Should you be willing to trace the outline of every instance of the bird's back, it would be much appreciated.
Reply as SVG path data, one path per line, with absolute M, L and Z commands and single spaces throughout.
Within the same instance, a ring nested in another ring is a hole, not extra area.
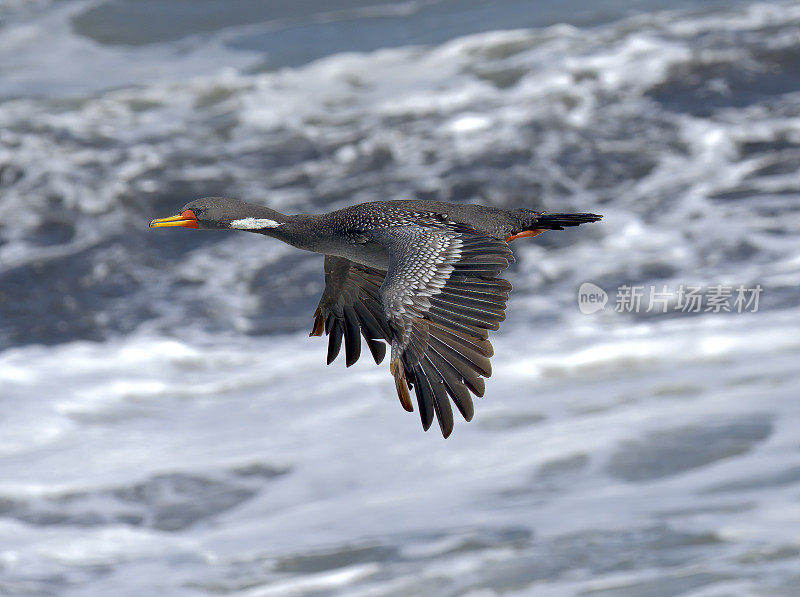
M 514 210 L 471 204 L 455 204 L 429 200 L 395 200 L 364 203 L 335 212 L 343 215 L 347 219 L 365 224 L 372 222 L 388 226 L 408 219 L 413 221 L 416 214 L 434 213 L 443 216 L 448 220 L 463 224 L 497 238 L 504 239 L 518 229 L 525 219 L 537 213 L 526 209 Z

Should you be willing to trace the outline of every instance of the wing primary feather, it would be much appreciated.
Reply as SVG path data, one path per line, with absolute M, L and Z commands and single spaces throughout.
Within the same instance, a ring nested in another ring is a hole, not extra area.
M 422 363 L 420 369 L 432 391 L 434 412 L 442 434 L 444 438 L 449 437 L 453 429 L 453 415 L 452 410 L 444 382 L 432 362 L 426 357 Z
M 346 304 L 343 308 L 344 320 L 346 367 L 350 367 L 357 361 L 360 356 L 361 346 L 361 342 L 357 316 L 353 308 Z
M 439 323 L 431 321 L 429 324 L 429 332 L 443 340 L 446 340 L 448 344 L 462 346 L 485 357 L 491 357 L 494 353 L 491 343 L 486 339 L 478 338 L 472 335 L 466 335 L 451 329 Z
M 483 327 L 478 327 L 470 322 L 464 320 L 439 311 L 435 313 L 429 313 L 432 317 L 431 320 L 446 326 L 449 328 L 484 340 L 488 338 L 488 331 Z
M 470 309 L 442 303 L 435 300 L 431 300 L 431 307 L 429 311 L 431 315 L 438 314 L 445 318 L 458 321 L 463 324 L 482 329 L 497 330 L 500 324 L 506 317 L 496 314 L 477 311 Z
M 385 357 L 386 353 L 386 344 L 381 341 L 368 338 L 367 337 L 366 342 L 368 347 L 376 364 L 380 364 Z
M 441 357 L 442 356 L 432 348 L 427 357 L 435 368 L 445 384 L 445 388 L 465 420 L 469 422 L 474 415 L 474 406 L 469 392 L 462 382 L 461 378 L 456 369 Z
M 321 336 L 324 331 L 324 319 L 322 315 L 319 306 L 314 313 L 314 323 L 311 331 L 309 336 Z
M 398 360 L 390 362 L 390 371 L 394 377 L 398 396 L 402 406 L 407 412 L 413 412 L 413 406 L 410 397 L 409 390 L 405 373 L 402 363 Z
M 453 368 L 470 391 L 479 397 L 483 396 L 485 391 L 485 384 L 478 371 L 475 370 L 471 362 L 452 349 L 442 345 L 438 341 L 433 341 L 430 345 L 432 351 L 438 354 L 442 362 L 446 363 Z
M 504 291 L 490 292 L 483 292 L 477 289 L 472 289 L 465 287 L 460 287 L 456 285 L 448 285 L 442 292 L 450 296 L 460 299 L 464 298 L 497 305 L 504 309 L 509 298 L 508 293 Z
M 507 293 L 512 290 L 512 286 L 508 281 L 501 278 L 471 276 L 453 275 L 448 281 L 448 287 L 457 288 L 462 288 L 476 292 L 493 293 Z
M 385 317 L 385 316 L 380 307 L 380 303 L 376 302 L 374 305 L 370 302 L 363 303 L 367 309 L 372 313 L 373 317 L 380 327 L 381 331 L 384 333 L 384 337 L 388 339 L 393 337 L 389 324 Z
M 414 389 L 416 394 L 420 417 L 423 429 L 426 431 L 430 428 L 434 417 L 434 399 L 433 390 L 427 378 L 424 374 L 420 375 L 421 369 L 418 365 L 414 370 Z
M 471 368 L 485 377 L 491 376 L 491 365 L 489 359 L 473 351 L 462 345 L 455 347 L 444 342 L 436 336 L 431 336 L 429 342 L 435 343 L 437 348 L 441 353 L 444 349 L 443 356 L 448 356 L 448 361 L 452 362 L 453 358 L 468 362 Z
M 391 339 L 384 334 L 384 331 L 379 324 L 370 310 L 359 300 L 354 303 L 354 308 L 357 314 L 364 333 L 365 338 L 380 339 L 390 340 Z
M 332 322 L 329 337 L 329 341 L 327 357 L 327 365 L 331 364 L 339 353 L 341 346 L 343 332 L 339 320 L 334 318 Z
M 434 296 L 436 303 L 442 303 L 463 309 L 469 309 L 480 313 L 484 313 L 496 316 L 505 316 L 505 302 L 501 305 L 497 303 L 481 301 L 461 296 L 456 296 L 446 291 Z
M 460 273 L 468 273 L 468 275 L 479 275 L 483 274 L 490 275 L 495 275 L 509 265 L 504 260 L 502 266 L 498 264 L 481 262 L 477 263 L 461 262 L 455 266 L 455 270 Z

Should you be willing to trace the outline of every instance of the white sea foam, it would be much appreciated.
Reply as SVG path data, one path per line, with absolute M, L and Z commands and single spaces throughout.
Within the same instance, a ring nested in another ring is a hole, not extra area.
M 35 520 L 49 511 L 77 517 L 87 508 L 114 521 L 118 508 L 158 509 L 181 496 L 124 489 L 172 474 L 233 485 L 246 483 L 255 493 L 233 511 L 211 512 L 178 537 L 122 523 L 90 530 L 68 524 L 19 528 L 5 547 L 6 574 L 17 577 L 34 568 L 56 574 L 79 565 L 111 566 L 114 582 L 129 582 L 143 564 L 164 579 L 163 594 L 181 594 L 181 574 L 172 577 L 170 560 L 181 558 L 188 574 L 202 583 L 257 582 L 264 595 L 296 585 L 299 592 L 349 586 L 371 591 L 442 575 L 455 584 L 464 566 L 477 584 L 498 559 L 516 570 L 516 559 L 574 535 L 651 529 L 717 536 L 717 556 L 701 560 L 708 573 L 727 575 L 756 551 L 798 548 L 792 529 L 797 512 L 790 471 L 799 465 L 795 443 L 798 342 L 783 331 L 796 321 L 796 313 L 757 316 L 733 315 L 628 328 L 590 326 L 577 336 L 511 333 L 496 338 L 495 373 L 470 425 L 460 421 L 448 442 L 420 432 L 418 420 L 399 409 L 389 374 L 363 361 L 345 373 L 340 363 L 324 368 L 321 342 L 291 335 L 213 347 L 138 336 L 105 344 L 69 344 L 53 349 L 13 349 L 0 354 L 0 377 L 8 399 L 37 413 L 26 427 L 30 440 L 7 451 L 0 468 L 0 495 L 26 505 L 11 509 L 11 518 Z M 532 529 L 535 539 L 480 539 L 488 545 L 460 552 L 434 547 L 468 533 L 503 533 L 503 529 Z M 361 565 L 346 550 L 375 543 L 408 556 L 368 556 Z M 238 477 L 232 472 L 256 465 L 289 470 L 278 478 Z M 276 567 L 287 554 L 296 554 L 298 569 L 288 573 L 257 572 L 248 561 Z M 313 575 L 315 552 L 341 551 L 341 563 Z M 790 573 L 791 564 L 772 563 L 771 574 Z M 594 587 L 604 574 L 597 573 L 576 587 Z M 3 436 L 14 432 L 14 418 L 3 421 Z M 632 583 L 649 577 L 644 569 L 627 577 Z M 412 576 L 406 557 L 420 564 Z M 649 457 L 663 464 L 648 472 Z M 706 442 L 687 450 L 679 442 Z M 53 423 L 63 431 L 47 436 Z M 43 396 L 33 407 L 28 396 Z
M 0 589 L 85 595 L 225 593 L 452 594 L 486 591 L 570 595 L 592 590 L 615 594 L 796 594 L 797 520 L 798 260 L 796 155 L 799 138 L 796 89 L 726 104 L 724 86 L 736 85 L 744 55 L 764 77 L 776 63 L 762 49 L 796 52 L 797 7 L 772 3 L 702 16 L 652 15 L 589 31 L 566 26 L 475 35 L 435 46 L 332 56 L 301 68 L 252 73 L 217 69 L 227 55 L 213 35 L 207 54 L 190 38 L 185 61 L 173 60 L 152 80 L 118 74 L 140 86 L 85 94 L 76 102 L 21 98 L 0 103 L 0 297 L 17 301 L 13 319 L 0 309 L 0 334 L 8 333 L 29 304 L 39 308 L 30 327 L 52 333 L 76 320 L 109 340 L 11 348 L 0 353 L 0 531 L 8 540 L 2 549 Z M 321 288 L 322 266 L 271 240 L 239 233 L 195 245 L 146 230 L 146 222 L 193 196 L 223 192 L 289 212 L 326 210 L 363 200 L 426 197 L 604 213 L 604 222 L 517 245 L 509 317 L 494 341 L 493 376 L 470 424 L 460 421 L 446 443 L 399 408 L 388 371 L 368 364 L 323 366 L 324 343 L 294 334 L 242 338 L 241 332 L 276 332 L 307 323 Z M 577 311 L 575 292 L 587 280 L 610 292 L 619 284 L 762 284 L 761 312 L 662 317 L 605 311 L 586 316 Z M 121 49 L 81 62 L 91 47 L 72 38 L 62 14 L 49 51 L 75 57 L 56 82 L 65 83 L 80 65 L 102 74 L 104 62 L 142 69 L 176 47 Z M 21 23 L 12 24 L 0 47 L 41 58 Z M 690 94 L 685 86 L 709 78 L 709 65 L 723 69 L 716 87 Z M 42 74 L 18 70 L 2 83 L 7 91 Z M 38 232 L 53 223 L 71 227 L 60 242 Z M 716 112 L 692 104 L 698 95 L 722 102 Z M 9 346 L 39 339 L 10 335 Z M 48 327 L 51 308 L 66 311 Z

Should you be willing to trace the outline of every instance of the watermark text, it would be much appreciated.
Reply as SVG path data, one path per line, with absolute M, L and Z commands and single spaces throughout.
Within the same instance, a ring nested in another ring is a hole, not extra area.
M 675 287 L 664 285 L 619 285 L 614 295 L 613 310 L 618 313 L 663 313 L 674 312 L 697 313 L 731 313 L 758 312 L 759 300 L 763 290 L 760 284 L 748 287 L 744 285 L 713 285 L 705 286 L 686 284 L 680 284 Z M 592 282 L 585 282 L 578 288 L 578 307 L 583 314 L 591 314 L 604 309 L 609 302 L 609 293 Z

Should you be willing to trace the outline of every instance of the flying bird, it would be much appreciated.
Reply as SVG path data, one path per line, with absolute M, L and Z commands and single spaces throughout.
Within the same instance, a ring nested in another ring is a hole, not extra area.
M 328 335 L 328 365 L 338 356 L 344 338 L 346 365 L 350 366 L 360 358 L 362 336 L 377 365 L 384 360 L 387 345 L 391 346 L 390 367 L 402 407 L 413 412 L 409 389 L 413 387 L 423 427 L 427 432 L 435 415 L 444 438 L 449 436 L 454 425 L 450 400 L 468 422 L 475 414 L 471 395 L 484 395 L 484 377 L 491 376 L 489 330 L 497 330 L 504 319 L 511 283 L 497 276 L 515 261 L 508 243 L 520 238 L 600 220 L 602 216 L 590 213 L 550 214 L 527 210 L 416 200 L 370 202 L 319 215 L 285 215 L 267 207 L 226 198 L 210 197 L 190 202 L 175 216 L 150 221 L 150 228 L 173 227 L 244 230 L 275 238 L 295 247 L 324 255 L 325 288 L 315 313 L 311 336 Z

